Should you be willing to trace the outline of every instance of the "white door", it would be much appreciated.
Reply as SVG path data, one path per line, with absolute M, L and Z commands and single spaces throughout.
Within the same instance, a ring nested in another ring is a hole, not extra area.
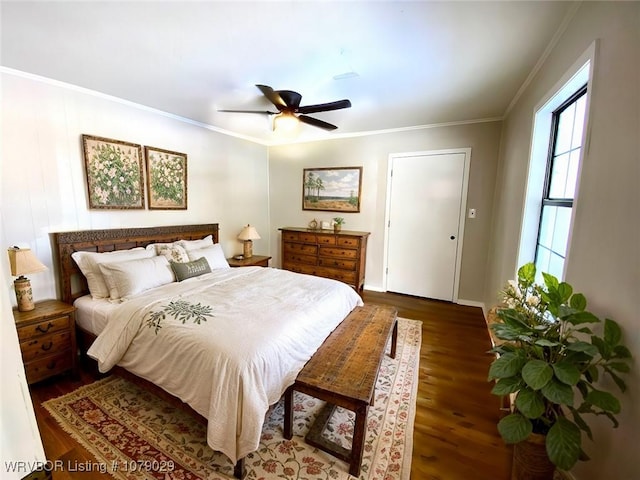
M 452 301 L 457 293 L 457 275 L 460 254 L 458 237 L 462 235 L 463 217 L 461 207 L 466 196 L 465 166 L 469 152 L 457 151 L 446 153 L 425 153 L 391 156 L 390 161 L 391 176 L 388 208 L 387 257 L 387 291 L 443 300 Z

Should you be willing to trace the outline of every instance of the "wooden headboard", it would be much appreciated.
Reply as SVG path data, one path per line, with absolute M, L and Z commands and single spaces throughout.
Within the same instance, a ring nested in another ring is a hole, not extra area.
M 72 304 L 74 300 L 89 293 L 86 280 L 71 256 L 75 251 L 106 252 L 117 250 L 124 250 L 136 247 L 144 247 L 153 243 L 169 243 L 180 239 L 189 240 L 202 239 L 208 235 L 212 235 L 214 243 L 218 243 L 218 223 L 212 224 L 184 225 L 151 227 L 76 231 L 51 233 L 52 247 L 58 277 L 59 295 L 63 301 Z

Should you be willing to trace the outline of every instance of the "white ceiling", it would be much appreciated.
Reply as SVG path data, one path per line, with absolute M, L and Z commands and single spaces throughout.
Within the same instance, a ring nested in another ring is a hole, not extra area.
M 254 85 L 258 83 L 302 93 L 301 106 L 349 98 L 353 106 L 349 109 L 310 115 L 339 126 L 333 133 L 303 124 L 297 139 L 314 139 L 391 129 L 502 117 L 571 10 L 571 2 L 547 1 L 460 2 L 346 1 L 201 1 L 59 2 L 1 1 L 1 66 L 76 85 L 144 105 L 268 144 L 280 142 L 272 130 L 270 116 L 217 112 L 218 108 L 274 110 Z

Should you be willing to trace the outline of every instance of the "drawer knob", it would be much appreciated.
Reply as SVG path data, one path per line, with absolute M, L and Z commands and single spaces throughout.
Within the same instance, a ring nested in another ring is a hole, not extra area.
M 46 333 L 50 330 L 49 329 L 53 327 L 53 325 L 50 321 L 45 328 L 41 325 L 38 325 L 35 329 L 42 333 Z
M 46 351 L 50 350 L 53 345 L 53 343 L 52 341 L 48 341 L 50 342 L 46 345 L 44 344 L 41 346 L 42 350 Z
M 51 360 L 47 365 L 47 369 L 51 370 L 55 368 L 56 366 L 57 361 L 55 360 Z

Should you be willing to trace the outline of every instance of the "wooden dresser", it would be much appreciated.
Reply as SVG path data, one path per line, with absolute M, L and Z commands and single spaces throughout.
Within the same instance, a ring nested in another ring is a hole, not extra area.
M 291 271 L 339 280 L 352 286 L 358 291 L 362 291 L 365 279 L 366 248 L 369 232 L 347 231 L 346 230 L 336 233 L 329 230 L 313 230 L 305 228 L 286 227 L 280 229 L 282 233 L 282 268 Z
M 41 302 L 37 302 L 35 309 L 27 312 L 13 311 L 15 321 L 28 383 L 30 384 L 69 370 L 75 375 L 77 371 L 76 359 L 75 308 L 71 305 L 55 300 L 48 300 Z

